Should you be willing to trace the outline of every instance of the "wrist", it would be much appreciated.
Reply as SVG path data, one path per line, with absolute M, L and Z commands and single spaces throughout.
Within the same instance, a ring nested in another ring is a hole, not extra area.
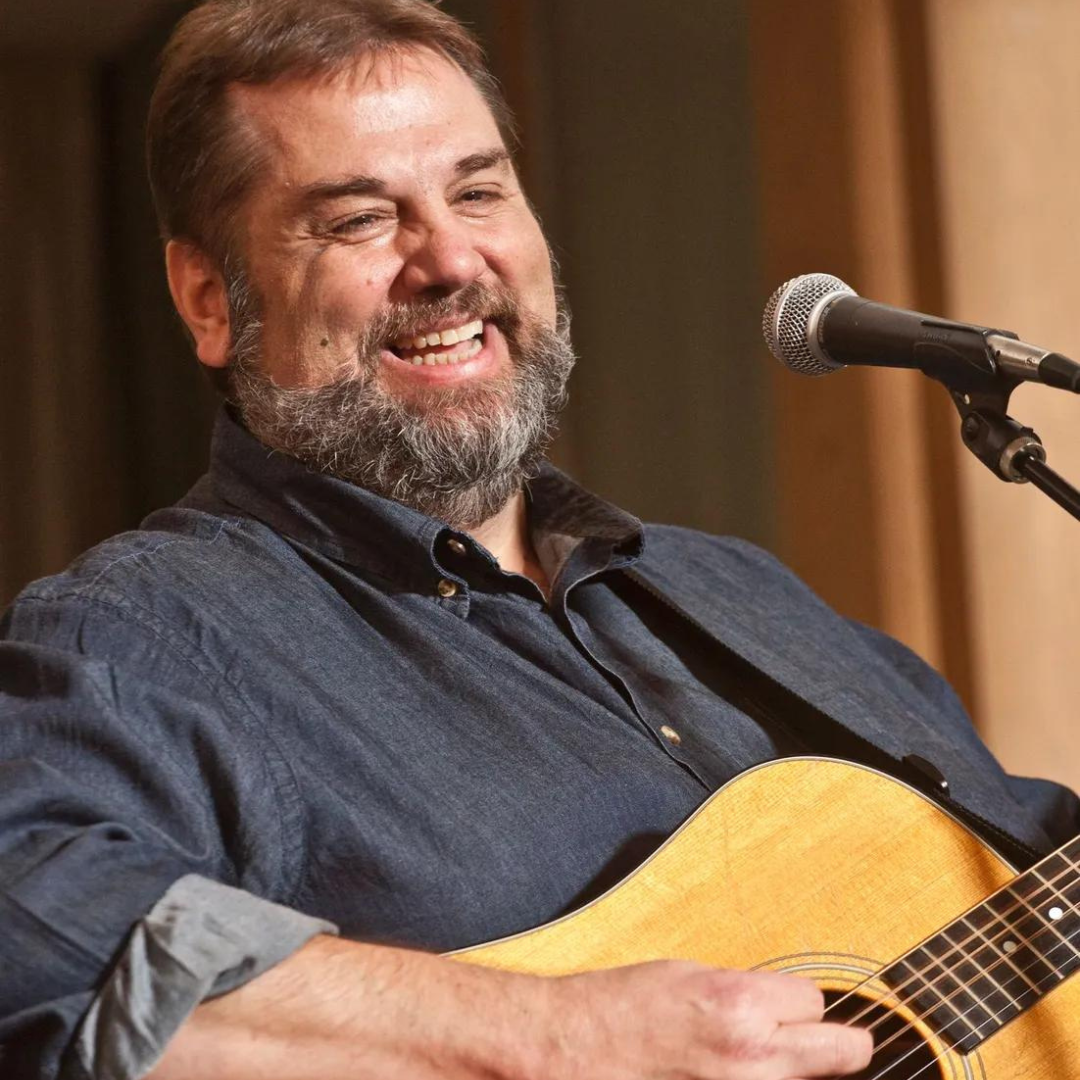
M 456 1007 L 445 1012 L 447 1019 L 453 1018 L 453 1031 L 445 1033 L 445 1044 L 461 1067 L 461 1075 L 499 1080 L 554 1080 L 552 1065 L 558 1057 L 559 1010 L 556 1003 L 557 987 L 561 980 L 484 968 L 456 960 L 439 960 L 453 967 L 445 986 Z M 445 1075 L 457 1075 L 457 1070 L 448 1068 Z
M 578 981 L 569 977 L 516 976 L 523 980 L 515 1008 L 513 1003 L 506 1013 L 504 1043 L 507 1048 L 504 1070 L 495 1073 L 499 1080 L 556 1080 L 574 1073 L 571 1046 L 581 1004 L 577 1001 Z

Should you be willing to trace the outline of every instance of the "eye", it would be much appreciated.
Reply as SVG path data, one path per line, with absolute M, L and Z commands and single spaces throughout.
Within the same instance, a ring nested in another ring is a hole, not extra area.
M 469 189 L 461 193 L 458 197 L 458 201 L 468 203 L 476 204 L 491 203 L 500 200 L 502 196 L 501 192 L 491 189 L 485 189 L 477 188 L 475 189 Z
M 373 213 L 363 213 L 348 218 L 331 226 L 329 232 L 334 235 L 346 235 L 370 230 L 376 226 L 380 220 L 380 215 Z

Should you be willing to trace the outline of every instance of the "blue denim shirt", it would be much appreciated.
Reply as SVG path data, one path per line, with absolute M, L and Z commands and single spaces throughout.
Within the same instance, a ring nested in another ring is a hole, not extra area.
M 207 882 L 262 903 L 321 921 L 286 940 L 332 924 L 349 937 L 446 951 L 526 929 L 578 905 L 624 875 L 731 775 L 794 747 L 730 702 L 707 639 L 627 588 L 619 569 L 632 565 L 727 644 L 890 752 L 921 752 L 952 769 L 974 808 L 1044 848 L 1077 828 L 1076 802 L 1056 786 L 1007 778 L 978 741 L 945 684 L 900 646 L 837 617 L 768 557 L 747 545 L 675 529 L 648 529 L 549 468 L 530 485 L 530 527 L 553 586 L 549 604 L 529 579 L 505 572 L 466 533 L 269 452 L 223 414 L 216 431 L 210 473 L 183 502 L 86 554 L 65 573 L 30 586 L 3 617 L 0 669 L 0 1060 L 28 1076 L 56 1074 L 64 1049 L 113 969 L 150 923 L 191 919 L 212 954 L 216 938 L 230 943 L 230 972 L 217 971 L 204 990 L 219 993 L 261 969 L 282 947 L 259 939 L 274 918 L 242 931 L 244 904 L 233 922 L 163 902 L 184 881 Z M 86 1054 L 65 1059 L 74 1074 L 86 1066 Z

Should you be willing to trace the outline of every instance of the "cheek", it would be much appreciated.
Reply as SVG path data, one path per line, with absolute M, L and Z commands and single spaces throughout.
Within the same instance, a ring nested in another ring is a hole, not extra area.
M 556 308 L 555 290 L 550 257 L 547 245 L 538 225 L 533 223 L 515 243 L 508 243 L 502 248 L 501 257 L 509 281 L 529 308 L 551 324 L 555 322 Z
M 555 288 L 550 258 L 545 245 L 541 256 L 535 265 L 534 271 L 535 293 L 536 297 L 535 310 L 551 325 L 555 325 L 557 310 L 557 304 Z
M 324 319 L 332 326 L 356 330 L 384 306 L 389 295 L 384 276 L 370 266 L 359 267 L 344 259 L 324 260 L 322 265 L 311 268 L 305 291 L 307 303 L 304 309 L 314 317 Z

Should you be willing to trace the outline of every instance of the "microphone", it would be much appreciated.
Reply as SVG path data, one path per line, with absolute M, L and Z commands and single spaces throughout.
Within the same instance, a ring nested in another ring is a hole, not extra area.
M 789 280 L 773 294 L 765 308 L 762 330 L 772 355 L 795 371 L 812 376 L 828 374 L 851 364 L 917 369 L 953 388 L 963 390 L 966 383 L 984 382 L 987 375 L 1014 384 L 1028 380 L 1080 394 L 1080 364 L 1061 354 L 1022 342 L 1012 332 L 947 320 L 878 303 L 860 297 L 840 279 L 826 274 L 807 274 Z

